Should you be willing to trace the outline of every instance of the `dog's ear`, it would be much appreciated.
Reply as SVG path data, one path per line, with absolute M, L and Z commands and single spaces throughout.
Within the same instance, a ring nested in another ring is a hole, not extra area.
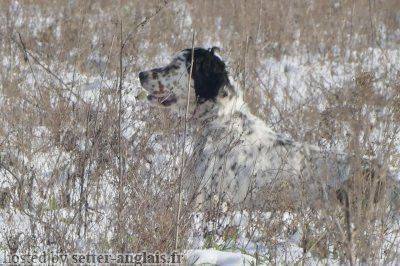
M 217 47 L 213 47 L 207 50 L 203 49 L 195 50 L 194 56 L 194 60 L 192 72 L 192 76 L 194 81 L 194 86 L 197 98 L 202 102 L 209 100 L 215 100 L 216 96 L 225 97 L 226 93 L 222 91 L 222 88 L 227 85 L 229 85 L 229 80 L 228 75 L 225 64 L 219 57 L 214 54 L 220 49 Z
M 209 49 L 211 55 L 215 55 L 215 52 L 219 52 L 222 50 L 218 47 L 214 46 L 213 47 Z

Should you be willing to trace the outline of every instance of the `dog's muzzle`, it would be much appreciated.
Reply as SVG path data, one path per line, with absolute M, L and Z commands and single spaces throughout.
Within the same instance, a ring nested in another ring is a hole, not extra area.
M 170 92 L 166 92 L 161 90 L 159 91 L 151 91 L 151 89 L 147 88 L 146 87 L 146 82 L 147 84 L 149 74 L 146 72 L 140 72 L 139 75 L 139 79 L 142 87 L 149 93 L 147 97 L 148 101 L 154 104 L 159 105 L 166 107 L 167 107 L 177 102 L 177 98 L 175 94 Z

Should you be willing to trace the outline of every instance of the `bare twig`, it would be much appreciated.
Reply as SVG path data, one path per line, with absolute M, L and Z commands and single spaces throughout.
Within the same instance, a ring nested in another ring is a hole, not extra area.
M 246 71 L 247 59 L 248 49 L 250 38 L 250 36 L 246 36 L 246 41 L 244 49 L 245 49 L 244 53 L 243 62 L 243 93 L 246 93 L 246 75 L 247 75 Z
M 187 102 L 184 119 L 184 131 L 183 138 L 181 166 L 180 173 L 178 179 L 179 186 L 178 189 L 178 205 L 177 220 L 176 224 L 175 245 L 175 249 L 177 250 L 179 246 L 179 228 L 181 215 L 182 201 L 182 179 L 183 173 L 185 166 L 185 149 L 186 143 L 187 123 L 187 119 L 189 110 L 190 98 L 191 88 L 190 84 L 191 82 L 193 65 L 194 57 L 194 44 L 195 32 L 193 32 L 192 39 L 192 48 L 191 61 L 189 75 L 188 83 Z
M 118 201 L 117 224 L 118 230 L 117 234 L 120 236 L 122 229 L 122 222 L 123 200 L 124 176 L 123 158 L 122 145 L 121 138 L 122 140 L 122 132 L 121 128 L 122 118 L 122 101 L 123 79 L 123 63 L 122 61 L 124 45 L 122 38 L 123 37 L 122 24 L 122 20 L 120 23 L 120 39 L 119 62 L 119 74 L 118 97 Z
M 31 51 L 26 48 L 24 44 L 19 42 L 12 36 L 10 36 L 10 38 L 24 54 L 24 58 L 26 57 L 29 62 L 29 57 L 31 57 L 37 65 L 38 65 L 49 74 L 57 80 L 60 84 L 80 101 L 84 102 L 82 98 L 79 95 L 72 91 L 72 89 L 56 74 L 47 66 L 44 65 Z
M 27 62 L 28 62 L 31 72 L 35 81 L 34 86 L 36 86 L 37 82 L 37 80 L 31 64 L 29 60 L 27 50 L 24 42 L 23 42 L 21 34 L 18 32 L 19 39 L 23 50 L 24 56 L 24 61 Z
M 164 0 L 164 4 L 158 7 L 154 13 L 148 17 L 146 17 L 139 23 L 135 26 L 133 30 L 129 33 L 125 39 L 122 44 L 122 48 L 125 47 L 126 44 L 129 40 L 138 30 L 142 28 L 148 23 L 155 17 L 167 6 L 169 2 L 168 0 Z

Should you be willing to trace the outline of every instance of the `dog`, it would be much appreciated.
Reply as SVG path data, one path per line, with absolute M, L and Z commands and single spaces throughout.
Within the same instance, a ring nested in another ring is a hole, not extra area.
M 324 151 L 315 146 L 290 140 L 275 132 L 262 120 L 251 113 L 243 98 L 243 93 L 228 73 L 227 66 L 217 53 L 219 49 L 215 47 L 208 49 L 201 48 L 185 49 L 179 52 L 168 65 L 139 73 L 140 84 L 148 93 L 147 99 L 151 104 L 168 109 L 175 115 L 187 112 L 189 116 L 187 121 L 192 129 L 194 145 L 186 167 L 184 186 L 188 198 L 193 199 L 200 205 L 209 200 L 215 200 L 233 205 L 242 205 L 260 208 L 265 206 L 268 193 L 280 187 L 288 187 L 294 202 L 306 190 L 306 198 L 313 202 L 317 194 L 325 199 L 332 188 L 336 188 L 353 174 L 350 165 L 350 156 L 342 153 Z

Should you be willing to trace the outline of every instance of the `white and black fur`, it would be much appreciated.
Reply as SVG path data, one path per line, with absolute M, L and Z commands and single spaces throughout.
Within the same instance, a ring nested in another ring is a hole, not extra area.
M 241 90 L 235 85 L 233 80 L 229 78 L 225 63 L 215 53 L 216 48 L 206 49 L 195 47 L 193 57 L 192 78 L 190 82 L 192 89 L 189 100 L 190 114 L 189 122 L 192 128 L 195 141 L 194 149 L 185 177 L 186 188 L 188 195 L 195 195 L 199 203 L 210 197 L 234 204 L 245 204 L 255 206 L 264 206 L 266 197 L 265 193 L 266 189 L 277 184 L 285 183 L 293 188 L 293 193 L 305 187 L 309 195 L 326 195 L 326 188 L 334 187 L 350 175 L 348 156 L 343 154 L 323 152 L 316 147 L 292 141 L 276 133 L 262 120 L 252 114 L 243 99 Z M 169 108 L 176 113 L 186 108 L 188 89 L 188 83 L 191 67 L 192 49 L 185 49 L 178 53 L 168 66 L 138 73 L 142 87 L 148 91 L 148 100 L 155 105 Z

